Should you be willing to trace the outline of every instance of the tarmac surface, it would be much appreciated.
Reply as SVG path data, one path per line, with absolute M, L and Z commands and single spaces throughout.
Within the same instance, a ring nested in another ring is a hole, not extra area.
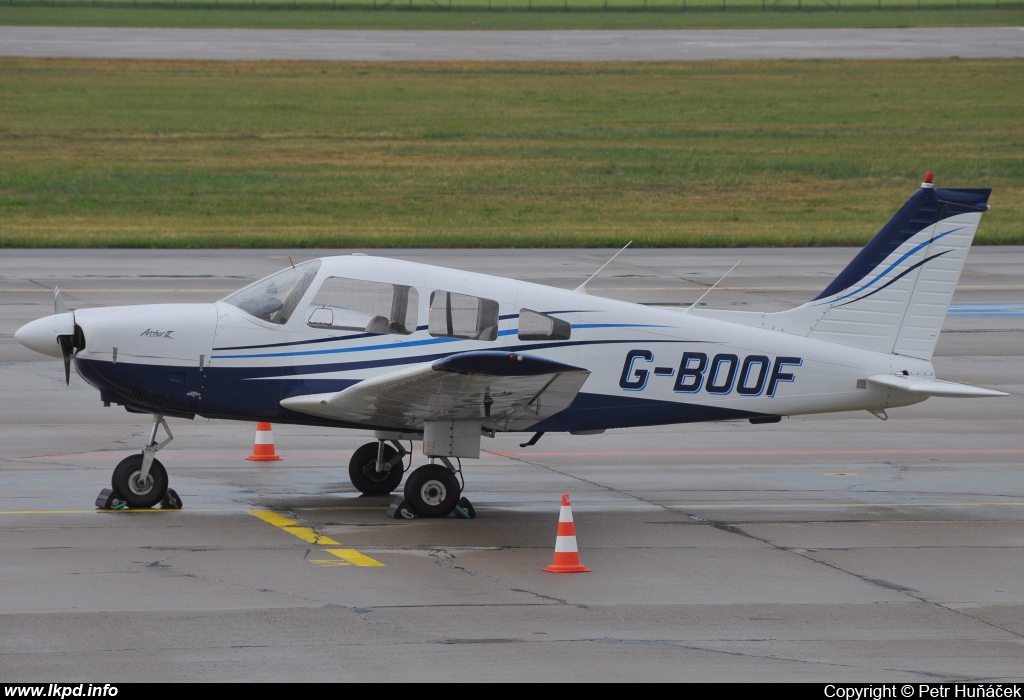
M 0 56 L 148 59 L 378 61 L 489 60 L 528 61 L 602 61 L 784 59 L 855 59 L 1018 58 L 1024 56 L 1024 27 L 970 27 L 853 29 L 502 31 L 174 29 L 82 27 L 24 27 L 0 26 Z
M 748 681 L 911 682 L 1024 680 L 1024 285 L 1024 247 L 973 249 L 934 359 L 941 378 L 1010 391 L 999 399 L 937 399 L 891 412 L 885 423 L 866 413 L 787 419 L 773 426 L 731 422 L 614 431 L 598 436 L 547 435 L 534 447 L 521 449 L 522 435 L 486 439 L 481 460 L 465 462 L 466 494 L 477 508 L 477 519 L 395 521 L 385 517 L 390 497 L 359 498 L 346 479 L 347 456 L 366 439 L 349 432 L 287 426 L 273 429 L 280 462 L 249 463 L 255 433 L 252 423 L 170 420 L 175 439 L 160 455 L 186 505 L 182 511 L 98 512 L 92 502 L 118 460 L 142 447 L 148 418 L 101 406 L 97 393 L 75 375 L 65 388 L 60 361 L 29 352 L 12 338 L 20 324 L 52 312 L 52 287 L 60 285 L 70 307 L 217 299 L 255 279 L 319 251 L 3 251 L 0 263 L 0 621 L 0 678 L 9 681 L 143 682 L 152 681 Z M 591 293 L 645 303 L 689 304 L 738 260 L 742 264 L 703 301 L 714 308 L 783 309 L 815 296 L 855 254 L 851 249 L 627 251 L 587 287 Z M 612 251 L 395 251 L 382 254 L 573 288 L 609 258 Z M 571 494 L 581 560 L 593 572 L 561 576 L 540 571 L 552 561 L 561 494 Z

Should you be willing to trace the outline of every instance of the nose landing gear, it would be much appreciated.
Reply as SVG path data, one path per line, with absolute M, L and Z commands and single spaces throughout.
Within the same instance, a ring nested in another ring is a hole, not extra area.
M 166 470 L 160 461 L 155 458 L 155 454 L 172 440 L 173 436 L 163 416 L 154 413 L 149 442 L 140 454 L 131 455 L 122 460 L 114 469 L 111 480 L 111 489 L 104 489 L 96 500 L 97 508 L 116 510 L 126 508 L 151 508 L 159 504 L 162 508 L 181 509 L 181 500 L 177 493 L 168 487 L 168 478 Z M 168 436 L 157 444 L 157 432 L 161 426 Z

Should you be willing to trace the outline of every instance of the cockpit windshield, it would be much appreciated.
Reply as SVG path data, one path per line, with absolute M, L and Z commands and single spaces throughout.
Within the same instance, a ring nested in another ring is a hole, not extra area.
M 283 270 L 260 280 L 226 297 L 222 300 L 259 319 L 277 324 L 284 324 L 289 320 L 302 297 L 310 286 L 320 267 L 321 260 L 311 260 Z

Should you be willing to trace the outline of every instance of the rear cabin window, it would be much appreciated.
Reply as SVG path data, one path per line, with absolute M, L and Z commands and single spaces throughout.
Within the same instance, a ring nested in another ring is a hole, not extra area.
M 518 336 L 519 340 L 569 340 L 571 333 L 571 325 L 567 321 L 542 313 L 524 308 L 520 310 Z
M 414 288 L 401 285 L 336 277 L 328 277 L 322 284 L 307 311 L 307 324 L 315 328 L 358 331 L 381 334 L 411 334 L 416 330 L 417 320 L 418 294 Z
M 431 336 L 470 339 L 485 341 L 494 341 L 497 337 L 499 310 L 498 303 L 493 300 L 444 291 L 435 291 L 431 293 L 428 326 L 428 331 Z

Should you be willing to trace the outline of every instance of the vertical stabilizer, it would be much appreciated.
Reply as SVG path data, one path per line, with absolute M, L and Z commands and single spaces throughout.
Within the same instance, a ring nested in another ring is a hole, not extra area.
M 936 189 L 931 185 L 930 172 L 923 185 L 826 289 L 813 300 L 796 309 L 778 314 L 766 314 L 766 325 L 788 332 L 864 349 L 930 359 L 982 214 L 988 207 L 989 189 Z

